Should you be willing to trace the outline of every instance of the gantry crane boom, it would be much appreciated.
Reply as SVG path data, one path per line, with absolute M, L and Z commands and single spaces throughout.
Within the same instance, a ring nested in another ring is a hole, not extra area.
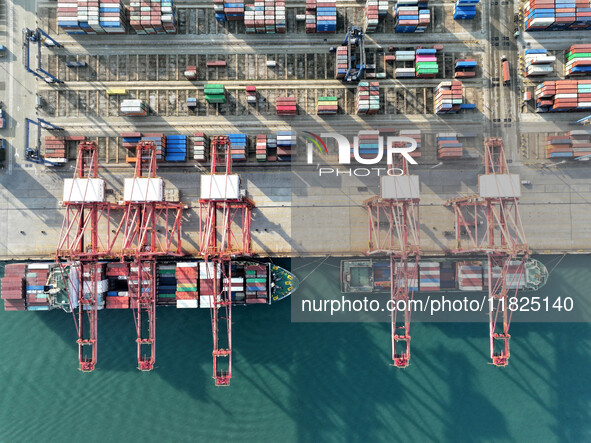
M 489 295 L 489 320 L 490 356 L 493 364 L 499 366 L 507 366 L 510 353 L 509 349 L 511 314 L 508 305 L 511 293 L 515 297 L 522 283 L 525 261 L 530 256 L 518 207 L 520 181 L 518 176 L 509 173 L 505 156 L 503 141 L 499 138 L 486 138 L 485 143 L 485 152 L 484 159 L 485 173 L 479 177 L 479 193 L 447 200 L 445 205 L 453 209 L 455 220 L 455 247 L 450 250 L 452 254 L 482 253 L 487 255 L 487 264 L 485 279 Z

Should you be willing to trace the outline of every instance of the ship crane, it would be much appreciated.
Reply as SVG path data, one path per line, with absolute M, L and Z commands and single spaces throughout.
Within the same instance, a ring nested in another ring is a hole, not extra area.
M 488 255 L 488 262 L 485 274 L 485 283 L 488 287 L 489 299 L 489 318 L 490 356 L 493 364 L 497 366 L 507 366 L 510 355 L 509 346 L 510 336 L 509 332 L 512 311 L 507 308 L 510 298 L 515 296 L 523 283 L 524 265 L 528 257 L 529 252 L 518 207 L 518 202 L 520 195 L 520 181 L 518 175 L 509 173 L 505 156 L 502 138 L 486 138 L 484 155 L 485 174 L 479 176 L 479 193 L 447 200 L 444 205 L 453 209 L 455 218 L 455 246 L 450 252 L 457 255 L 480 253 Z M 462 275 L 457 275 L 461 285 Z
M 209 304 L 211 316 L 213 344 L 213 376 L 216 386 L 226 386 L 230 384 L 232 366 L 231 303 L 232 256 L 251 256 L 250 241 L 250 228 L 251 216 L 254 203 L 248 198 L 240 187 L 240 177 L 232 172 L 231 142 L 227 136 L 214 136 L 211 145 L 211 174 L 201 175 L 200 216 L 200 253 L 205 261 L 208 280 L 213 281 L 213 295 L 200 295 L 200 305 Z
M 137 350 L 138 370 L 149 371 L 154 368 L 156 352 L 156 289 L 157 281 L 156 258 L 160 256 L 182 256 L 181 243 L 181 230 L 182 212 L 187 206 L 177 202 L 169 202 L 164 200 L 164 179 L 157 177 L 157 148 L 153 141 L 139 141 L 136 150 L 136 164 L 134 177 L 125 179 L 123 201 L 119 202 L 124 211 L 121 221 L 116 231 L 117 236 L 122 233 L 120 256 L 121 260 L 132 259 L 128 283 L 131 306 L 133 310 L 137 336 Z
M 369 215 L 369 244 L 368 255 L 387 254 L 390 259 L 390 278 L 391 300 L 394 309 L 391 314 L 392 356 L 394 366 L 404 368 L 409 365 L 410 355 L 410 327 L 411 319 L 410 304 L 418 279 L 418 261 L 420 256 L 419 185 L 418 176 L 409 174 L 407 161 L 403 157 L 397 165 L 389 165 L 388 169 L 394 171 L 394 167 L 402 172 L 400 176 L 388 175 L 381 177 L 380 188 L 380 195 L 369 199 L 363 203 Z
M 109 223 L 112 211 L 116 212 L 119 206 L 105 201 L 105 181 L 98 176 L 98 146 L 93 142 L 81 142 L 78 147 L 75 173 L 73 179 L 65 179 L 63 198 L 60 204 L 65 211 L 56 253 L 56 259 L 62 275 L 68 283 L 68 293 L 78 335 L 79 369 L 83 371 L 92 371 L 95 367 L 97 359 L 97 319 L 98 299 L 100 279 L 98 260 L 110 255 L 113 243 Z

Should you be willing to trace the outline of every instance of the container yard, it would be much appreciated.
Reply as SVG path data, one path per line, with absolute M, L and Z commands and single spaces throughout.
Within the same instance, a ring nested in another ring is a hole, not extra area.
M 589 4 L 539 0 L 524 3 L 463 1 L 444 3 L 410 0 L 327 1 L 309 0 L 298 4 L 277 0 L 245 1 L 72 1 L 42 2 L 28 11 L 7 0 L 10 21 L 0 39 L 9 56 L 0 59 L 8 75 L 0 90 L 3 116 L 0 220 L 7 228 L 0 233 L 0 259 L 15 261 L 6 266 L 0 289 L 5 311 L 65 311 L 74 314 L 80 371 L 91 372 L 97 367 L 98 317 L 119 310 L 131 311 L 136 325 L 137 369 L 148 372 L 156 368 L 156 308 L 206 309 L 211 317 L 213 344 L 213 376 L 216 386 L 228 386 L 232 377 L 232 328 L 232 309 L 259 309 L 297 293 L 306 273 L 276 265 L 274 259 L 346 257 L 339 266 L 342 292 L 389 292 L 391 301 L 412 299 L 414 292 L 485 292 L 494 300 L 487 309 L 490 339 L 490 362 L 499 367 L 509 364 L 509 325 L 505 320 L 509 296 L 543 287 L 551 274 L 532 254 L 589 253 L 591 128 L 591 41 Z M 392 365 L 403 368 L 411 364 L 410 310 L 401 310 L 392 315 Z

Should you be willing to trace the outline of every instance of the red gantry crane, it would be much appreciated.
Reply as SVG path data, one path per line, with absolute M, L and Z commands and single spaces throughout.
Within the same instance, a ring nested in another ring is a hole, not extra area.
M 59 203 L 66 209 L 60 234 L 56 255 L 56 260 L 68 284 L 69 297 L 78 335 L 79 361 L 79 369 L 86 372 L 94 370 L 97 359 L 97 311 L 100 303 L 104 303 L 102 296 L 106 289 L 101 287 L 103 278 L 98 260 L 110 255 L 113 243 L 109 223 L 111 211 L 119 209 L 117 204 L 105 202 L 105 181 L 98 176 L 98 146 L 93 142 L 81 142 L 78 147 L 75 173 L 73 178 L 64 180 L 63 200 Z
M 177 202 L 167 202 L 164 198 L 164 180 L 157 177 L 157 148 L 153 141 L 139 141 L 136 150 L 136 164 L 134 177 L 125 179 L 123 201 L 119 203 L 124 206 L 124 213 L 116 234 L 123 233 L 120 255 L 122 260 L 132 258 L 129 280 L 130 303 L 133 310 L 137 336 L 137 348 L 138 370 L 147 371 L 154 369 L 156 345 L 156 258 L 160 256 L 182 256 L 181 243 L 181 230 L 182 212 L 187 206 Z
M 200 252 L 205 261 L 206 275 L 199 278 L 214 282 L 210 285 L 211 293 L 206 295 L 200 290 L 200 307 L 210 307 L 213 342 L 213 376 L 216 386 L 226 386 L 230 384 L 232 366 L 231 361 L 232 346 L 231 333 L 231 257 L 251 255 L 250 242 L 250 223 L 254 202 L 247 198 L 240 188 L 240 177 L 232 172 L 231 142 L 227 136 L 214 136 L 211 143 L 211 174 L 201 176 L 200 221 Z M 224 165 L 223 170 L 219 170 L 219 165 Z
M 512 312 L 508 308 L 510 295 L 516 296 L 519 289 L 523 283 L 524 264 L 528 257 L 529 252 L 518 208 L 518 200 L 520 196 L 520 181 L 518 175 L 509 173 L 505 156 L 502 138 L 486 138 L 485 143 L 485 173 L 479 176 L 479 193 L 448 200 L 444 205 L 454 209 L 456 246 L 450 252 L 454 254 L 483 253 L 489 258 L 485 274 L 485 283 L 488 287 L 489 297 L 490 356 L 495 366 L 506 366 L 510 355 L 509 348 L 509 330 Z M 463 277 L 460 270 L 458 277 L 461 286 Z
M 391 299 L 394 309 L 392 313 L 392 358 L 395 366 L 401 368 L 407 367 L 410 359 L 410 328 L 411 316 L 409 300 L 413 297 L 418 280 L 418 261 L 420 256 L 419 185 L 418 176 L 409 174 L 407 161 L 403 157 L 399 165 L 389 165 L 389 169 L 402 171 L 401 175 L 393 175 L 381 176 L 380 195 L 367 200 L 363 203 L 369 215 L 369 255 L 380 254 L 388 254 L 390 258 L 390 277 Z

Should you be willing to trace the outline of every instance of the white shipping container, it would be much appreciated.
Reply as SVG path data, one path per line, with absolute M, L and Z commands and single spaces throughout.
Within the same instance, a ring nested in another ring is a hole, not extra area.
M 163 201 L 163 197 L 164 183 L 162 178 L 126 178 L 124 184 L 124 201 L 140 202 Z
M 65 179 L 64 181 L 63 202 L 104 202 L 104 195 L 105 183 L 103 179 L 93 178 L 94 179 L 78 178 L 73 179 Z
M 176 307 L 179 308 L 198 308 L 199 306 L 199 300 L 195 299 L 196 300 L 176 300 Z

